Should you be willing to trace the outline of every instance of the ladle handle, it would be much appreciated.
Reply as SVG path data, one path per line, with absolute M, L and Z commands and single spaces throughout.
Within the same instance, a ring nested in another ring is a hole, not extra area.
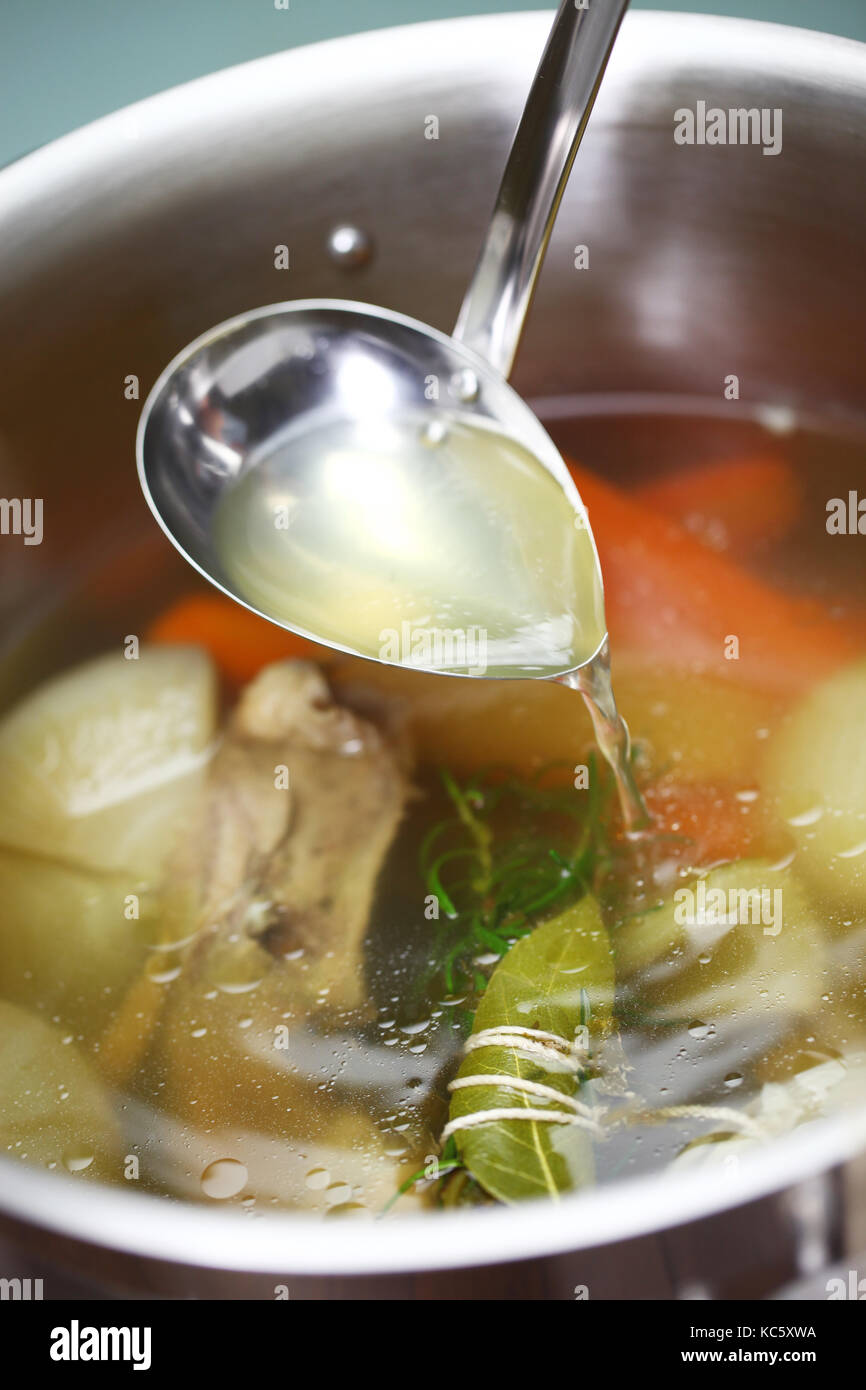
M 563 0 L 560 5 L 511 148 L 491 220 L 453 335 L 475 350 L 506 377 L 510 372 L 539 272 L 566 183 L 629 0 L 588 0 L 586 8 L 578 8 L 578 0 Z

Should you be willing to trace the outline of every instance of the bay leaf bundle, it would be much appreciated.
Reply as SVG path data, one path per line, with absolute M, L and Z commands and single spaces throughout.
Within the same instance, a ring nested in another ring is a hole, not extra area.
M 565 1045 L 589 1041 L 578 1070 L 564 1048 L 559 1062 L 553 1048 L 526 1046 L 515 1032 L 513 1044 L 499 1041 L 510 1035 L 491 1030 L 492 1045 L 469 1046 L 456 1079 L 508 1077 L 546 1087 L 564 1098 L 561 1102 L 495 1080 L 453 1090 L 448 1123 L 486 1111 L 525 1109 L 529 1112 L 571 1110 L 570 1102 L 592 1103 L 591 1087 L 587 1083 L 592 1047 L 611 1029 L 614 988 L 613 955 L 596 900 L 585 897 L 517 942 L 494 970 L 476 1013 L 471 1038 L 489 1030 L 519 1029 L 557 1036 Z M 487 1193 L 506 1204 L 541 1195 L 556 1198 L 594 1181 L 592 1126 L 528 1118 L 498 1119 L 455 1130 L 454 1137 L 462 1163 Z

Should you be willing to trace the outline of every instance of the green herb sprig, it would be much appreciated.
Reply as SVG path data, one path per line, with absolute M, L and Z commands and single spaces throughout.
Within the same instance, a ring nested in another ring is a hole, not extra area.
M 442 913 L 431 950 L 432 964 L 425 983 L 440 971 L 448 994 L 467 988 L 481 994 L 487 979 L 474 963 L 478 956 L 489 953 L 502 958 L 516 941 L 529 932 L 540 916 L 590 892 L 610 863 L 606 810 L 613 792 L 613 779 L 594 753 L 588 759 L 588 788 L 580 791 L 550 782 L 550 775 L 563 764 L 548 764 L 527 781 L 497 767 L 480 772 L 461 784 L 446 768 L 439 775 L 453 811 L 430 828 L 420 848 L 420 871 L 428 894 L 435 897 Z

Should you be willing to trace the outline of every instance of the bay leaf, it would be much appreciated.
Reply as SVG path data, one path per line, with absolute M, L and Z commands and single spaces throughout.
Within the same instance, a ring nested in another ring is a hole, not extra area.
M 472 1035 L 494 1028 L 519 1027 L 554 1034 L 570 1042 L 588 1033 L 591 1048 L 612 1026 L 614 972 L 612 952 L 596 900 L 585 897 L 517 942 L 494 970 L 476 1013 Z M 581 1126 L 522 1119 L 492 1121 L 454 1132 L 461 1159 L 480 1185 L 491 1195 L 506 1204 L 537 1196 L 557 1197 L 594 1181 L 592 1134 Z M 591 1086 L 551 1058 L 524 1053 L 517 1047 L 496 1045 L 468 1051 L 458 1072 L 458 1079 L 490 1075 L 511 1076 L 551 1087 L 563 1096 L 592 1104 Z M 453 1090 L 449 1120 L 493 1109 L 561 1110 L 563 1105 L 495 1082 Z

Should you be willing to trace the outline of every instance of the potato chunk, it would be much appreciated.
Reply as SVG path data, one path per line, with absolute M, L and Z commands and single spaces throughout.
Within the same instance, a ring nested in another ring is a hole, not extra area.
M 216 721 L 216 678 L 209 659 L 195 648 L 143 648 L 138 659 L 126 660 L 120 651 L 91 661 L 44 684 L 12 710 L 0 724 L 0 776 L 5 790 L 0 809 L 0 998 L 45 1009 L 78 1031 L 100 1026 L 143 961 L 147 946 L 154 941 L 153 892 L 167 855 L 201 795 Z
M 789 869 L 779 869 L 762 860 L 743 860 L 684 882 L 656 909 L 625 920 L 611 933 L 619 979 L 628 983 L 648 1020 L 715 1018 L 744 1011 L 796 1013 L 814 1008 L 822 992 L 823 944 L 818 916 L 801 884 Z
M 58 1030 L 31 1013 L 0 1000 L 0 1154 L 90 1177 L 120 1177 L 122 1148 L 120 1134 L 109 1096 L 80 1052 Z
M 143 647 L 137 660 L 126 660 L 121 650 L 87 662 L 46 682 L 19 704 L 0 722 L 0 778 L 5 790 L 0 812 L 0 845 L 99 869 L 128 871 L 145 876 L 156 873 L 200 785 L 216 722 L 216 678 L 209 658 L 196 647 Z
M 796 866 L 817 889 L 843 905 L 866 908 L 866 663 L 860 661 L 827 679 L 801 701 L 785 722 L 768 749 L 765 778 L 767 791 L 774 799 L 778 812 L 791 828 L 798 845 Z

